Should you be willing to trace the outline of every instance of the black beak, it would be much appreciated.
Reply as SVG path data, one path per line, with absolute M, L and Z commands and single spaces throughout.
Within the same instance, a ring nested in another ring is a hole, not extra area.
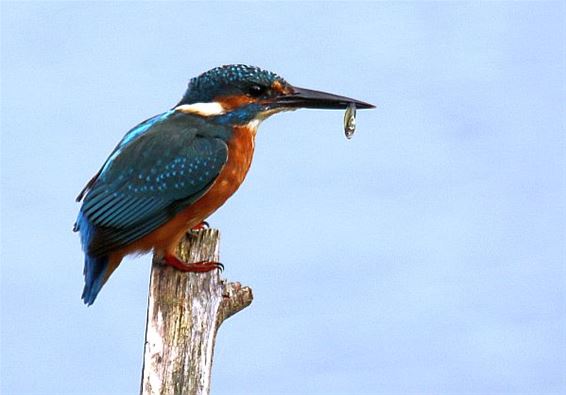
M 350 98 L 319 91 L 302 88 L 294 87 L 294 92 L 287 95 L 281 96 L 276 99 L 276 103 L 282 107 L 293 108 L 304 108 L 327 109 L 346 109 L 350 103 L 354 103 L 358 109 L 368 109 L 375 108 L 374 105 Z

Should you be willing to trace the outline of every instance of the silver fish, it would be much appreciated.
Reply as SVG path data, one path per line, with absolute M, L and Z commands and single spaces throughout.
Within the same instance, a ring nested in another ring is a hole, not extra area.
M 345 135 L 347 139 L 351 139 L 355 132 L 356 126 L 356 107 L 354 103 L 350 103 L 346 110 L 344 117 L 344 129 Z

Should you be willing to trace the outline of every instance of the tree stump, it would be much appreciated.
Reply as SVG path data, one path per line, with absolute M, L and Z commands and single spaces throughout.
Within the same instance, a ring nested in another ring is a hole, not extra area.
M 248 306 L 253 298 L 251 289 L 222 279 L 218 270 L 202 273 L 184 273 L 161 263 L 162 257 L 154 256 L 152 266 L 149 290 L 142 380 L 140 394 L 145 395 L 209 395 L 210 389 L 212 362 L 217 331 L 224 320 Z M 187 262 L 219 261 L 219 231 L 215 229 L 206 229 L 196 232 L 190 232 L 178 248 L 178 256 Z

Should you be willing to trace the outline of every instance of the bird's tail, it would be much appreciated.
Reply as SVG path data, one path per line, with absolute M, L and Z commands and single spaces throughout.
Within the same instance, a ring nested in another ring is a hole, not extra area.
M 111 257 L 107 255 L 101 256 L 94 256 L 88 253 L 88 248 L 95 232 L 95 228 L 81 211 L 80 212 L 74 227 L 74 231 L 80 232 L 82 245 L 85 252 L 85 257 L 83 275 L 84 273 L 85 283 L 82 295 L 82 299 L 86 305 L 92 305 L 98 294 L 109 276 L 121 261 L 118 257 Z
M 85 254 L 85 262 L 84 271 L 85 283 L 82 295 L 82 299 L 86 305 L 90 305 L 93 303 L 107 278 L 106 274 L 107 272 L 109 260 L 108 256 L 96 257 L 90 256 L 89 254 Z

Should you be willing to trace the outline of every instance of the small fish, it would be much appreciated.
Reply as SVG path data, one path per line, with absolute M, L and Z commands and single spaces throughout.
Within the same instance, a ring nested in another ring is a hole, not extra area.
M 347 139 L 351 139 L 354 134 L 356 127 L 356 107 L 354 103 L 350 103 L 346 110 L 344 117 L 344 129 L 345 135 Z

